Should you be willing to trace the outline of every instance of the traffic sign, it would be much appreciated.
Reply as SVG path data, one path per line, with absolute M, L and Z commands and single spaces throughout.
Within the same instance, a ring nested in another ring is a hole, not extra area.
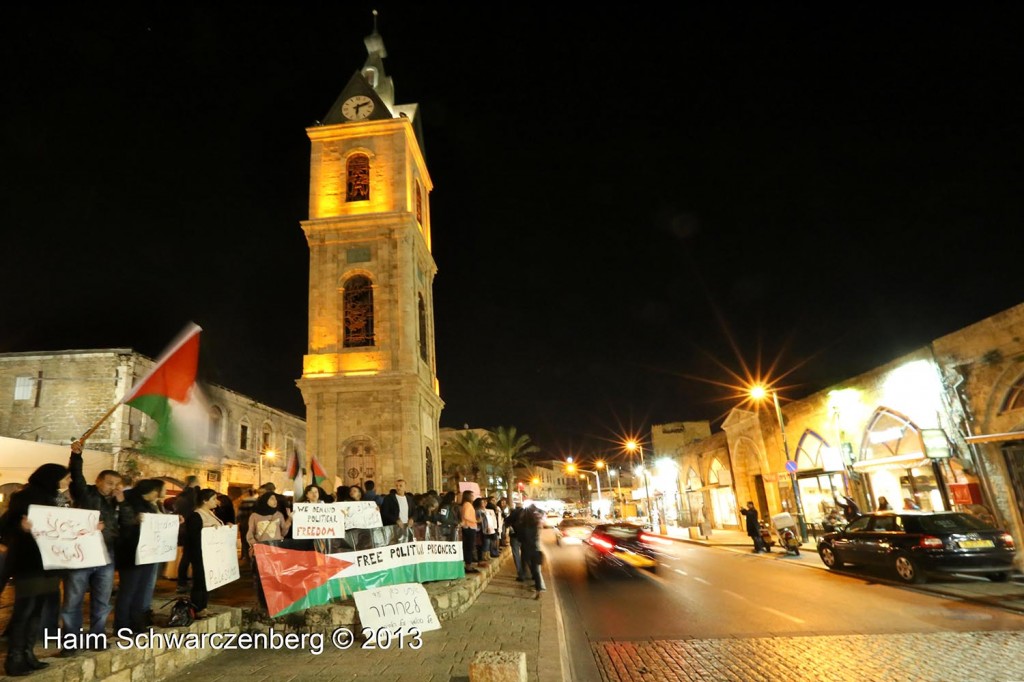
M 797 462 L 792 460 L 787 461 L 785 466 L 787 471 L 791 473 L 796 473 L 797 469 Z

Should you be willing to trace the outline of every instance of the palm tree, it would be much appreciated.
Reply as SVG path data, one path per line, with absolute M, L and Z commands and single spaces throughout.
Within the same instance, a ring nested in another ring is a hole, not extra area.
M 454 472 L 463 479 L 471 477 L 475 481 L 479 482 L 480 471 L 485 471 L 490 463 L 491 440 L 489 435 L 470 430 L 457 432 L 452 439 L 444 443 L 442 450 L 443 469 Z M 486 496 L 486 480 L 483 486 Z
M 510 504 L 514 477 L 514 468 L 529 466 L 530 462 L 526 456 L 531 453 L 539 452 L 539 448 L 531 442 L 530 436 L 523 434 L 517 434 L 517 427 L 499 427 L 490 431 L 492 462 L 500 473 L 504 474 Z

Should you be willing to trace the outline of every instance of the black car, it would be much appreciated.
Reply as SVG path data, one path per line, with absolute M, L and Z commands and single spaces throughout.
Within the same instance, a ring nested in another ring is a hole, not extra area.
M 851 522 L 845 529 L 824 535 L 818 543 L 818 552 L 824 564 L 831 569 L 841 568 L 845 564 L 892 566 L 900 580 L 909 583 L 922 583 L 930 572 L 982 574 L 995 582 L 1009 579 L 1015 553 L 1014 540 L 1009 533 L 995 528 L 974 516 L 957 512 L 924 512 L 906 511 L 869 513 Z
M 656 572 L 658 563 L 653 545 L 671 542 L 645 533 L 641 526 L 625 523 L 597 525 L 585 541 L 586 545 L 585 557 L 588 576 L 593 578 L 602 572 L 619 572 L 631 575 L 635 575 L 639 569 Z

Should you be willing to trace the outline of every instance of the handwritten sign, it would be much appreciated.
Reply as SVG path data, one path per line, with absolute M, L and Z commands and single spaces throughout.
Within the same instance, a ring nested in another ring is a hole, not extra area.
M 380 528 L 383 526 L 379 506 L 373 501 L 357 501 L 353 502 L 344 502 L 336 503 L 342 510 L 345 516 L 345 525 L 346 529 L 365 529 Z
M 485 527 L 491 534 L 498 532 L 497 517 L 494 511 L 489 509 L 483 509 L 483 514 L 486 520 Z
M 172 561 L 177 558 L 177 542 L 179 526 L 179 518 L 175 514 L 143 513 L 141 517 L 139 541 L 136 552 L 135 563 L 139 565 Z
M 391 630 L 417 628 L 422 632 L 442 629 L 424 586 L 418 583 L 405 583 L 355 592 L 354 597 L 362 627 L 376 630 L 382 628 Z
M 472 491 L 474 495 L 474 499 L 479 498 L 481 495 L 479 484 L 476 482 L 464 482 L 459 482 L 459 486 L 460 498 L 461 500 L 461 494 L 467 490 Z
M 205 571 L 206 585 L 207 590 L 212 590 L 222 585 L 232 582 L 240 577 L 237 552 L 237 528 L 234 524 L 203 528 L 201 538 L 202 558 Z
M 340 538 L 345 537 L 346 523 L 344 510 L 339 506 L 343 503 L 300 503 L 296 502 L 293 506 L 292 521 L 292 538 L 297 539 L 317 539 Z
M 78 569 L 106 565 L 110 561 L 101 531 L 97 529 L 100 511 L 35 505 L 29 505 L 27 516 L 32 525 L 32 534 L 39 548 L 44 569 Z

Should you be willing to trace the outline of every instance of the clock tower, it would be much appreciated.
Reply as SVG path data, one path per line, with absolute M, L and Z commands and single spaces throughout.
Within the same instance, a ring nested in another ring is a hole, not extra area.
M 383 495 L 402 477 L 413 493 L 439 488 L 441 480 L 438 426 L 443 403 L 439 396 L 434 350 L 433 281 L 437 269 L 431 253 L 431 224 L 428 196 L 433 187 L 423 158 L 417 105 L 395 105 L 393 82 L 384 72 L 385 45 L 375 29 L 365 40 L 368 56 L 362 69 L 354 73 L 322 123 L 306 130 L 311 143 L 309 219 L 302 223 L 310 253 L 308 348 L 299 385 L 307 410 L 307 447 L 331 474 L 337 474 L 347 486 L 373 480 Z

